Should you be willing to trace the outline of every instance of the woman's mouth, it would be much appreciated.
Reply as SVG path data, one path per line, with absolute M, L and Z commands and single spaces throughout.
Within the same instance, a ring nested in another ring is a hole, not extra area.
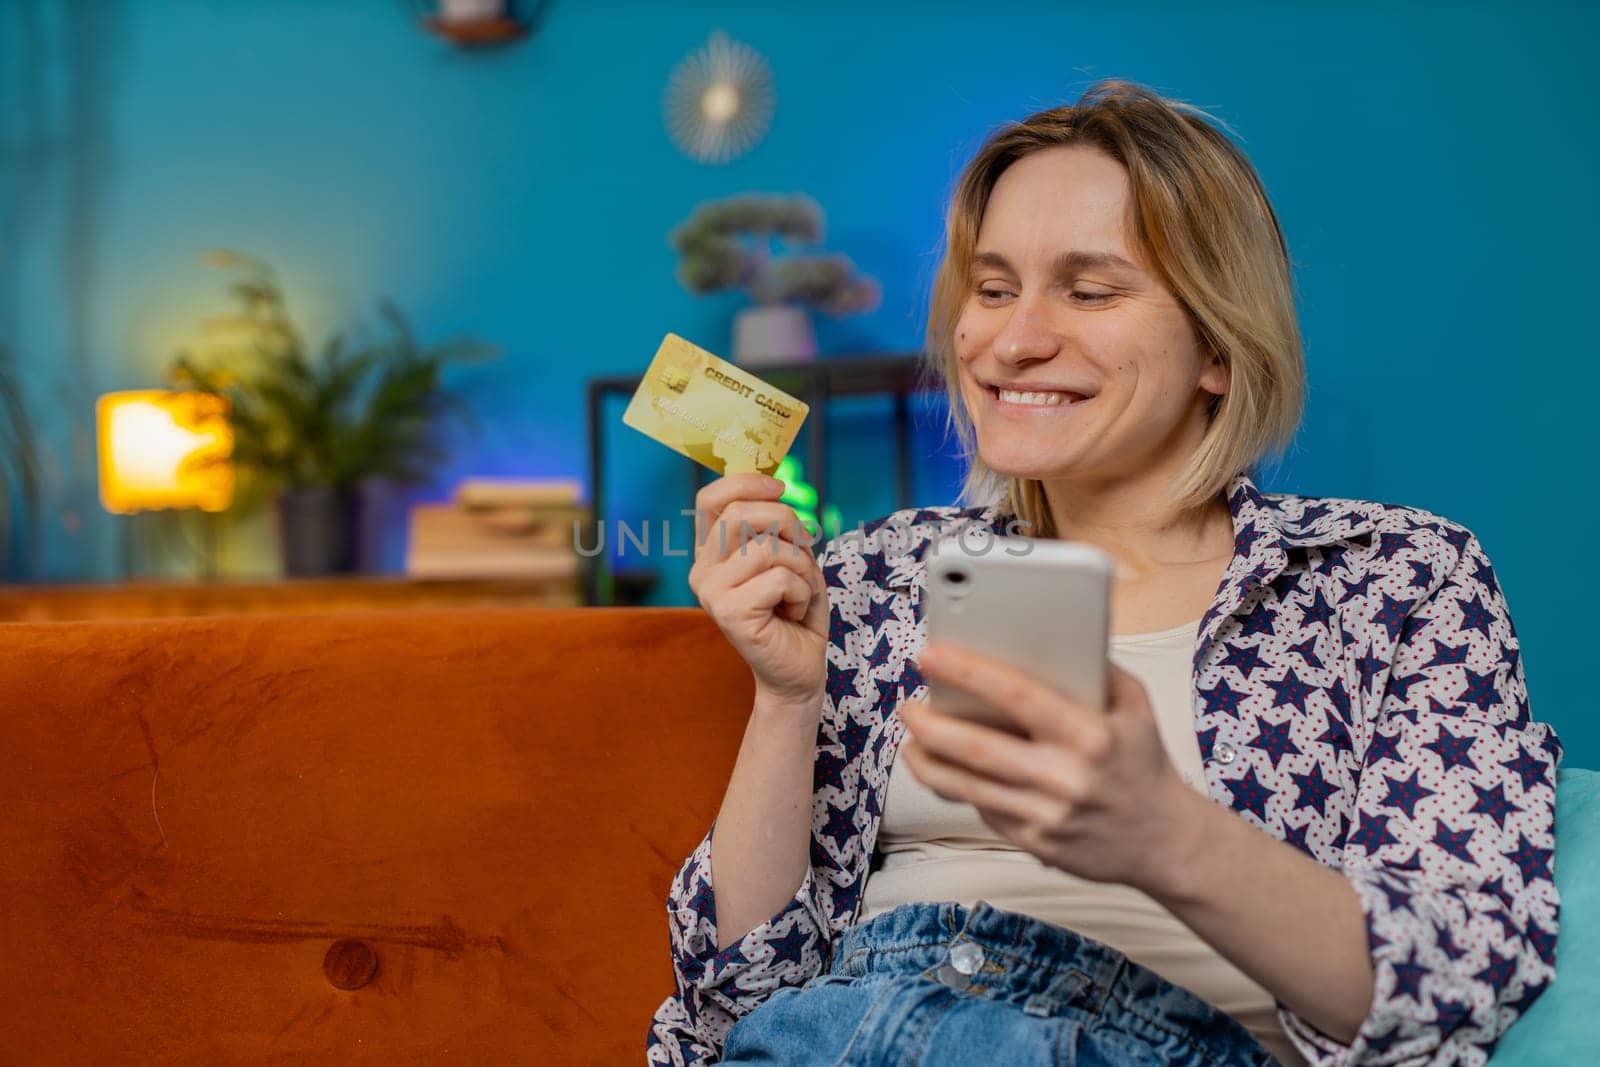
M 1072 392 L 1016 390 L 993 386 L 985 388 L 998 409 L 1010 411 L 1035 411 L 1042 412 L 1075 408 L 1092 398 Z

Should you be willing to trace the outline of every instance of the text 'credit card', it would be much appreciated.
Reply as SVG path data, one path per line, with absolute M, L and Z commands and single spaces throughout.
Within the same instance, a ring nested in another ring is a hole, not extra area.
M 675 334 L 667 334 L 623 415 L 624 423 L 720 474 L 752 472 L 772 475 L 791 446 L 809 409 L 807 404 Z

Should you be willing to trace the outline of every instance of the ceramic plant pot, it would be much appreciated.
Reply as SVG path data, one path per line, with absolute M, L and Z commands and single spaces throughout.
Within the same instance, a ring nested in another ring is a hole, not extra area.
M 505 0 L 440 0 L 438 7 L 438 16 L 441 21 L 456 23 L 467 23 L 496 20 L 505 15 Z
M 756 366 L 811 360 L 816 357 L 816 340 L 811 315 L 805 307 L 789 304 L 766 304 L 746 308 L 737 313 L 734 322 L 733 362 L 741 365 Z
M 278 497 L 276 505 L 284 574 L 292 578 L 356 573 L 360 540 L 360 495 L 355 487 L 307 486 L 287 490 Z

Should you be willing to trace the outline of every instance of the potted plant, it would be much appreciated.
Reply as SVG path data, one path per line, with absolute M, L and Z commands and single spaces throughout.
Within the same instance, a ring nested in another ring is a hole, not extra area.
M 815 336 L 808 305 L 836 317 L 873 310 L 882 296 L 877 280 L 858 273 L 849 257 L 837 254 L 815 253 L 774 254 L 774 238 L 799 246 L 815 245 L 822 240 L 823 219 L 820 207 L 808 196 L 745 194 L 703 204 L 671 232 L 670 243 L 680 256 L 676 276 L 692 292 L 699 294 L 740 287 L 756 304 L 737 313 L 734 326 L 733 361 L 751 365 L 815 358 Z
M 20 381 L 15 375 L 10 350 L 0 344 L 0 557 L 5 563 L 2 578 L 24 569 L 38 543 L 39 500 L 40 492 L 38 476 L 39 466 L 37 448 Z
M 430 346 L 420 346 L 406 317 L 388 300 L 378 302 L 385 331 L 375 339 L 353 344 L 342 334 L 333 334 L 313 359 L 289 314 L 282 291 L 269 265 L 239 253 L 221 252 L 209 255 L 211 264 L 237 272 L 230 289 L 240 305 L 240 312 L 209 321 L 199 345 L 176 356 L 169 375 L 180 385 L 220 395 L 228 401 L 238 488 L 235 507 L 247 511 L 271 499 L 277 513 L 285 573 L 294 576 L 346 573 L 356 570 L 360 531 L 360 488 L 378 477 L 403 485 L 423 482 L 444 453 L 435 437 L 441 415 L 469 413 L 441 384 L 446 363 L 492 357 L 497 349 L 466 339 Z

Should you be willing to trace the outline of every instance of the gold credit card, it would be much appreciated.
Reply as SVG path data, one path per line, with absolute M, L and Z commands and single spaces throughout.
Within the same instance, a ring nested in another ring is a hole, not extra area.
M 771 476 L 792 444 L 809 409 L 808 405 L 677 335 L 668 332 L 623 415 L 624 423 L 720 474 L 756 471 Z

